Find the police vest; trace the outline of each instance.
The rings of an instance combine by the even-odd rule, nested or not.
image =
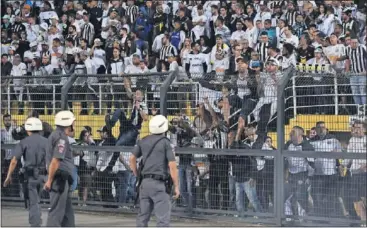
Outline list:
[[[180,37],[181,39],[180,35],[180,31],[174,31],[176,32],[172,32],[171,39],[171,43],[177,50],[181,49],[179,47],[180,41],[181,43]]]

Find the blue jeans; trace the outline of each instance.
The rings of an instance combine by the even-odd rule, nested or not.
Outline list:
[[[133,126],[127,130],[126,129],[127,126],[125,126],[128,121],[126,116],[122,109],[117,109],[113,114],[110,120],[110,124],[111,128],[114,127],[118,120],[119,122],[120,120],[120,133],[117,143],[116,141],[116,146],[133,146],[136,144],[136,140],[139,133],[137,129],[133,128]]]
[[[353,97],[355,104],[360,105],[365,105],[366,103],[366,76],[365,76],[359,75],[361,76],[351,76],[350,81]]]
[[[230,209],[234,209],[236,205],[235,202],[236,192],[235,194],[236,189],[236,185],[235,178],[234,176],[229,175],[229,191],[230,199],[229,197],[230,202],[229,203],[229,207]]]
[[[179,165],[178,172],[179,170],[179,182],[181,197],[182,195],[183,204],[187,205],[189,208],[193,208],[194,207],[193,190],[193,177],[192,168],[190,164],[186,165]]]
[[[72,192],[76,190],[78,182],[78,168],[76,165],[73,171],[73,177],[72,175],[73,179],[73,183],[70,189],[71,189]]]
[[[136,199],[135,185],[136,181],[136,177],[131,173],[130,172],[129,178],[127,191],[127,195],[126,197],[127,203],[131,198],[134,203],[135,197]]]
[[[256,212],[262,212],[262,210],[259,199],[258,198],[256,192],[256,187],[251,187],[249,181],[246,182],[236,182],[236,204],[237,210],[240,214],[240,216],[243,216],[244,208],[244,201],[245,193],[247,196],[249,201],[253,206]]]
[[[119,203],[121,204],[125,204],[127,201],[127,196],[128,186],[131,174],[131,172],[126,170],[124,171],[118,171],[117,176],[117,180],[118,186],[116,186],[117,191],[117,198]]]

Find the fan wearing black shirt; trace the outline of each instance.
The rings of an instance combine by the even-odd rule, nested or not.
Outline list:
[[[297,62],[305,64],[307,61],[313,58],[314,58],[314,47],[311,45],[310,40],[307,34],[303,34],[300,38],[299,46],[297,50],[298,55],[297,56]]]

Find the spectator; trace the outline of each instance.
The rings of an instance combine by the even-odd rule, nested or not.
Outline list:
[[[116,179],[115,183],[117,203],[118,202],[120,203],[120,207],[124,209],[128,209],[130,208],[126,206],[123,204],[127,203],[127,196],[129,184],[130,179],[133,174],[129,166],[129,153],[124,152],[120,152],[119,160],[117,160],[113,168],[113,172],[116,173]]]
[[[106,203],[113,202],[112,187],[113,177],[111,174],[113,168],[119,156],[119,152],[105,151],[98,151],[98,158],[96,166],[97,174],[97,180],[98,188],[100,189],[102,201]],[[116,146],[116,140],[113,136],[110,130],[105,126],[98,130],[100,134],[102,141],[98,144],[101,146]],[[116,207],[107,204],[103,206],[112,208]]]
[[[239,217],[243,217],[245,210],[245,200],[244,196],[246,195],[248,199],[253,206],[256,212],[261,212],[262,210],[260,202],[257,197],[256,188],[256,160],[250,156],[234,156],[231,161],[232,165],[233,175],[235,177],[236,193],[236,207]],[[248,145],[240,141],[234,144],[231,148],[236,149],[248,149],[252,148]]]
[[[366,167],[366,160],[356,159],[354,160],[350,159],[345,159],[342,164],[347,168],[348,168],[351,173],[351,182],[349,195],[353,197],[354,207],[358,216],[359,216],[362,222],[366,223],[366,210],[364,206],[363,199],[365,197],[364,188],[366,180],[365,174],[367,173]],[[352,137],[349,141],[347,149],[347,153],[366,153],[366,146],[367,140],[365,132],[366,132],[366,123],[357,120],[353,124],[352,133]]]
[[[343,11],[342,15],[342,19],[343,33],[344,35],[357,36],[358,36],[359,32],[358,33],[359,27],[357,23],[352,17],[352,12],[351,8],[345,8]]]
[[[337,199],[336,198],[337,181],[338,175],[337,177],[336,167],[339,166],[339,161],[334,159],[320,158],[315,158],[315,174],[312,178],[311,182],[312,188],[312,195],[314,199],[314,209],[313,213],[320,216],[330,216],[335,212]],[[324,122],[321,121],[316,123],[316,130],[317,134],[310,142],[313,147],[314,147],[316,152],[341,152],[342,150],[340,142],[332,135],[327,133],[327,129]]]
[[[11,76],[14,78],[12,79],[14,86],[14,90],[17,100],[18,100],[19,110],[18,114],[21,115],[24,113],[24,102],[23,100],[25,95],[24,91],[25,87],[25,78],[22,78],[23,77],[25,76],[27,71],[26,66],[22,61],[21,63],[21,58],[19,54],[16,54],[14,57],[12,70],[11,71]],[[17,77],[22,77],[20,78],[22,79],[17,79]]]
[[[351,46],[347,47],[345,55],[341,57],[337,58],[333,61],[334,65],[337,61],[341,61],[349,58],[350,66],[350,70],[352,74],[350,84],[351,82],[351,87],[355,104],[358,106],[358,113],[363,115],[365,111],[366,101],[366,77],[362,76],[366,74],[367,58],[367,54],[365,46],[361,45],[355,36],[351,41]]]
[[[314,103],[315,105],[319,103],[322,104],[328,104],[328,101],[325,95],[328,94],[327,91],[327,87],[323,86],[317,86],[320,85],[330,84],[330,82],[327,82],[328,77],[324,77],[314,76],[313,79],[314,88],[313,89],[314,95],[318,96],[316,102]],[[315,67],[317,73],[321,67],[326,65],[330,63],[329,62],[324,56],[323,51],[321,48],[316,48],[314,52],[315,57],[307,61],[307,64],[309,64]],[[323,106],[319,106],[321,107],[316,107],[315,111],[317,115],[320,111],[322,114],[329,113],[328,108]]]
[[[260,60],[264,63],[268,56],[268,49],[270,45],[269,37],[267,32],[265,31],[263,31],[260,35],[260,43],[257,44],[256,50],[260,55]]]
[[[287,157],[286,160],[286,166],[289,174],[287,179],[289,186],[289,192],[286,193],[285,212],[286,215],[293,215],[292,204],[297,208],[298,214],[300,216],[305,216],[308,211],[308,195],[307,190],[309,186],[309,176],[312,176],[314,172],[314,167],[313,160],[308,158],[300,157]],[[298,126],[294,126],[290,134],[290,140],[286,143],[285,148],[286,150],[295,151],[308,151],[306,152],[314,151],[314,148],[306,138],[303,133],[305,133],[303,128]]]
[[[16,144],[20,141],[14,139],[12,132],[18,128],[16,122],[16,120],[12,120],[12,116],[8,114],[4,114],[3,117],[4,128],[1,129],[1,142],[4,144]],[[4,196],[11,196],[9,197],[19,196],[20,190],[19,192],[20,189],[17,177],[18,177],[17,172],[14,172],[13,180],[13,184],[10,189],[12,190],[10,191],[4,188]],[[13,149],[7,149],[8,150],[5,150],[4,162],[3,160],[4,169],[2,169],[2,178],[4,178],[5,179],[13,156],[12,153]]]
[[[125,89],[128,93],[128,97],[132,100],[132,106],[133,104],[132,112],[128,120],[125,113],[122,109],[116,109],[111,119],[109,114],[106,117],[106,126],[109,130],[113,128],[117,121],[120,121],[120,134],[116,143],[116,145],[121,146],[131,146],[135,145],[140,130],[142,125],[142,122],[147,120],[148,108],[143,100],[144,98],[142,92],[138,89],[134,94],[131,89],[131,84],[128,79],[125,79]]]

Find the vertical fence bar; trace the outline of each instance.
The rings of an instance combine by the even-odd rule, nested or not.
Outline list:
[[[75,74],[73,74],[69,76],[67,82],[62,86],[61,91],[61,110],[68,110],[68,93],[70,89],[76,80],[77,79],[77,75]]]
[[[295,77],[296,79],[295,75],[293,78],[292,76],[292,85],[293,101],[293,115],[295,119],[297,115],[297,100],[296,85],[296,81]]]
[[[174,71],[170,72],[170,73],[163,83],[160,89],[160,114],[166,116],[167,116],[167,94],[171,84],[177,75],[178,69],[177,69]]]
[[[100,83],[98,84],[99,92],[99,102],[98,100],[99,104],[99,113],[102,114],[102,88]]]
[[[53,114],[57,113],[56,112],[56,86],[55,85],[51,86],[53,87],[53,103],[52,101],[53,109]]]
[[[7,100],[8,100],[7,104],[8,114],[12,113],[11,112],[11,106],[10,91],[10,85],[8,85],[7,88]]]
[[[282,223],[282,220],[284,212],[284,166],[283,147],[285,140],[285,111],[284,113],[285,107],[285,89],[288,83],[295,71],[294,69],[289,69],[282,75],[284,75],[280,82],[278,86],[277,99],[277,149],[275,157],[274,176],[274,203],[275,213],[274,213],[276,225],[281,227]]]
[[[337,77],[335,74],[334,79],[334,95],[335,103],[334,101],[335,105],[335,115],[338,115],[339,110],[337,109],[339,109],[338,106],[339,106],[338,103],[339,103],[338,96],[338,86]]]

